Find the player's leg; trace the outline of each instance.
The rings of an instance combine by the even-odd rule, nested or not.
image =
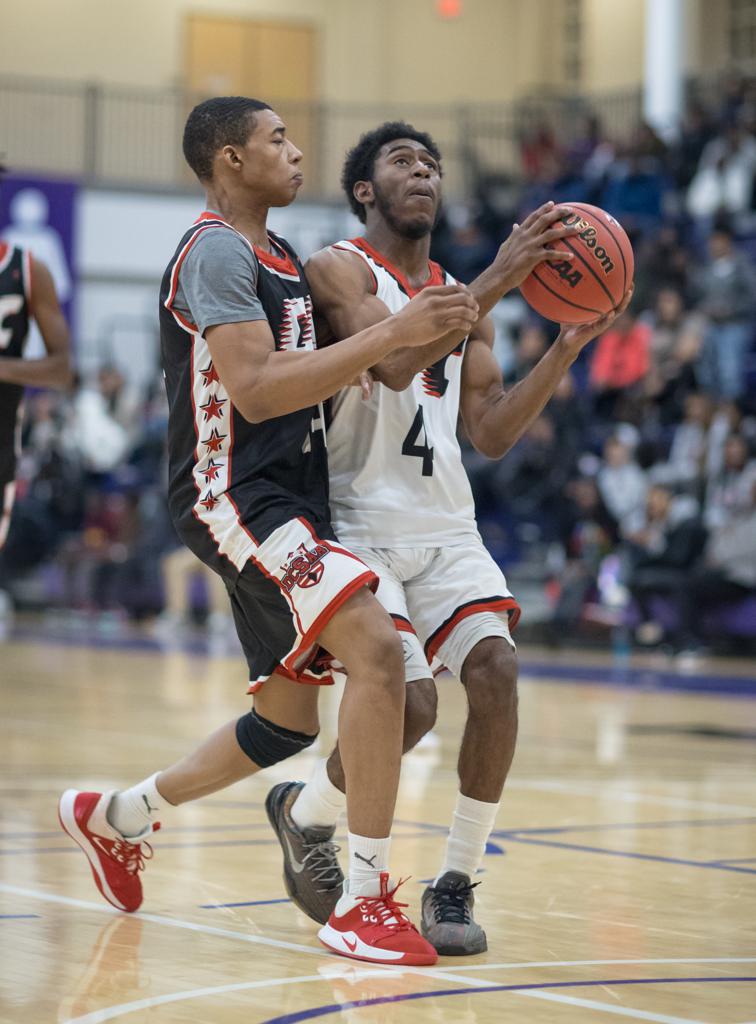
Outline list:
[[[220,727],[187,757],[123,790],[102,793],[68,790],[59,801],[59,815],[62,826],[86,854],[98,889],[107,900],[120,909],[134,911],[142,902],[141,872],[152,853],[146,841],[175,806],[219,790],[309,746],[317,736],[317,688],[302,686],[275,672],[277,657],[270,645],[282,652],[290,649],[295,634],[289,609],[275,585],[256,567],[248,564],[233,582],[231,600],[236,626],[248,663],[252,690],[264,682],[270,692],[262,702],[270,717],[255,709]],[[265,631],[267,644],[260,643],[254,629]]]
[[[400,773],[405,687],[402,647],[390,618],[371,593],[364,588],[350,597],[319,635],[323,645],[345,668],[347,679],[339,713],[339,738],[347,785],[347,814],[349,833],[348,877],[343,893],[319,937],[330,948],[344,955],[387,963],[428,964],[435,962],[435,953],[410,924],[393,898],[389,880],[390,833]]]
[[[412,750],[433,727],[436,721],[438,700],[436,684],[431,676],[406,681],[406,692],[402,754]],[[343,796],[346,790],[345,776],[338,742],[328,758],[321,763],[325,766],[327,780]],[[296,808],[299,813],[294,814],[295,820],[301,823],[303,812],[301,808]],[[305,793],[310,784],[309,782],[299,802],[305,804]]]
[[[15,497],[16,486],[13,480],[4,483],[0,483],[0,550],[4,545],[8,535]]]
[[[4,547],[9,531],[15,495],[15,481],[9,481],[5,483],[0,482],[0,553]],[[10,596],[0,587],[0,638],[2,638],[9,627],[12,619],[13,608]],[[3,566],[0,562],[0,570]]]
[[[517,660],[509,629],[508,608],[516,615],[518,610],[499,569],[481,545],[471,541],[458,549],[439,550],[425,575],[408,586],[408,607],[430,661],[436,658],[461,680],[466,690],[468,713],[459,754],[459,790],[443,863],[434,882],[423,895],[423,932],[439,951],[451,956],[483,952],[487,947],[485,933],[473,918],[473,878],[480,865],[496,816],[503,787],[513,757],[517,732]]]
[[[284,879],[288,893],[298,907],[315,920],[324,924],[340,897],[343,877],[332,841],[337,820],[346,807],[346,782],[338,743],[330,756],[319,761],[306,785],[300,782],[285,782],[272,787],[266,801],[267,813],[281,844],[284,858]],[[407,684],[404,718],[403,751],[409,749],[434,725],[436,713],[436,688],[420,644],[409,622],[399,569],[392,560],[390,552],[355,549],[355,553],[380,577],[376,597],[391,616],[403,645],[404,671]]]
[[[67,790],[60,800],[59,815],[62,826],[87,855],[97,887],[108,901],[121,910],[134,911],[141,905],[143,893],[139,874],[152,854],[147,839],[170,814],[173,807],[216,792],[302,750],[313,743],[317,734],[317,688],[304,686],[274,674],[265,685],[272,691],[280,688],[288,697],[287,713],[279,716],[279,721],[267,719],[254,710],[222,726],[188,755],[175,764],[123,790],[102,793]]]

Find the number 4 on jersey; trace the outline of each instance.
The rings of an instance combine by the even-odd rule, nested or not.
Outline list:
[[[403,455],[422,458],[422,476],[433,476],[433,470],[434,448],[428,446],[422,406],[418,406],[418,410],[411,426],[404,440],[401,451]],[[417,443],[422,433],[422,444]]]

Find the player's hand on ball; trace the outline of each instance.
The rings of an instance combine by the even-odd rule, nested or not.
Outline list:
[[[560,223],[561,219],[570,212],[568,208],[548,202],[531,213],[521,225],[515,224],[510,235],[500,248],[496,260],[506,277],[508,289],[518,287],[529,275],[538,264],[548,260],[573,260],[574,252],[565,246],[559,247],[560,240],[576,235],[580,229],[576,223],[566,227]]]
[[[478,304],[468,289],[462,284],[426,287],[417,295],[395,316],[402,324],[402,344],[414,347],[418,347],[433,341],[452,331],[461,331],[467,335],[477,321],[479,309]]]
[[[631,285],[618,306],[594,321],[581,324],[562,324],[559,336],[557,341],[576,354],[580,351],[592,340],[609,329],[616,318],[626,311],[632,298],[635,285]]]

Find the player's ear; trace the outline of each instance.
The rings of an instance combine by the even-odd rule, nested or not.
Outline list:
[[[372,182],[368,181],[357,181],[353,188],[353,195],[358,202],[364,205],[374,202],[374,192]]]
[[[227,144],[221,151],[221,157],[225,164],[235,170],[239,170],[242,165],[242,161],[235,147]]]

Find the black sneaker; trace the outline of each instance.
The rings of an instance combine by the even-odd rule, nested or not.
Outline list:
[[[422,934],[434,947],[440,955],[457,956],[478,954],[487,951],[487,941],[485,932],[473,919],[474,896],[472,891],[479,883],[471,883],[469,876],[457,871],[447,871],[434,886],[428,886],[423,893],[421,926]]]
[[[265,806],[268,817],[281,845],[284,855],[284,881],[287,892],[294,904],[312,919],[321,924],[326,924],[342,893],[344,878],[337,856],[340,847],[332,842],[335,827],[311,827],[301,830],[291,818],[290,809],[305,783],[299,782],[286,782],[274,786],[267,795]]]

